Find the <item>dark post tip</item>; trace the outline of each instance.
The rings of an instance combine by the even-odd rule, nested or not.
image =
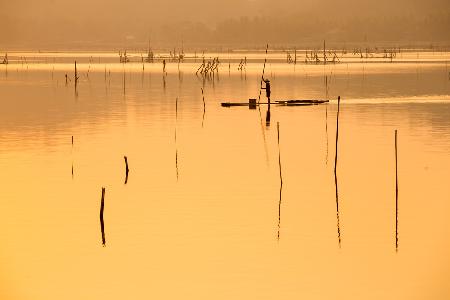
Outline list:
[[[124,158],[126,166],[126,171],[128,174],[129,170],[128,165],[127,156],[124,156]]]

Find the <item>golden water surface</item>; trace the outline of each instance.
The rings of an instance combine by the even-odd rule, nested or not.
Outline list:
[[[271,80],[272,99],[330,99],[330,104],[296,107],[271,105],[271,122],[266,126],[267,105],[254,110],[247,107],[222,108],[221,101],[244,102],[258,97],[265,53],[223,53],[218,73],[212,79],[194,75],[202,58],[167,63],[167,74],[163,75],[161,62],[120,64],[116,53],[10,53],[10,64],[0,66],[0,299],[29,300],[70,299],[450,299],[450,100],[449,53],[405,52],[392,63],[382,59],[364,60],[352,59],[336,64],[286,64],[283,54],[270,54],[264,74]],[[337,107],[337,95],[341,95],[337,170],[340,246],[338,239],[336,189],[334,173]],[[398,130],[398,248],[396,252],[395,167],[394,130]],[[99,215],[102,186],[106,188],[104,214],[106,245],[102,246]],[[73,62],[77,58],[79,79],[75,91]],[[244,71],[237,70],[240,58],[249,58]],[[127,156],[130,170],[126,184],[124,156]],[[283,183],[280,198],[280,159]],[[280,129],[279,149],[277,139],[277,121]]]

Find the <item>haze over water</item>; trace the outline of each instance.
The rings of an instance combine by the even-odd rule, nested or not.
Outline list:
[[[348,53],[336,64],[304,64],[305,52],[299,50],[298,64],[287,64],[284,51],[238,51],[204,54],[206,59],[220,57],[219,73],[207,78],[195,73],[202,62],[202,53],[186,53],[188,58],[180,62],[167,60],[165,76],[161,60],[142,64],[141,53],[129,53],[132,62],[120,63],[116,52],[9,52],[9,65],[0,65],[0,237],[0,299],[428,299],[450,299],[448,280],[450,273],[450,187],[448,183],[450,164],[450,53],[428,50],[399,52],[392,63],[387,58],[362,58]],[[248,102],[248,98],[258,98],[262,68],[266,58],[265,76],[271,81],[272,100],[301,99],[330,99],[328,104],[295,107],[271,105],[271,124],[266,124],[266,105],[256,109],[245,107],[221,108],[221,102]],[[337,104],[340,95],[338,163],[340,246],[338,240],[334,169]],[[395,246],[395,129],[398,133],[398,178],[399,182],[398,251]],[[99,214],[102,187],[106,188],[104,213],[106,246],[102,247]],[[74,84],[74,63],[76,59],[79,76],[76,90]],[[124,156],[127,156],[130,170],[126,184]],[[279,153],[283,182],[280,203]],[[237,69],[244,56],[248,61],[242,71]],[[281,131],[278,147],[277,122]],[[266,102],[263,91],[260,102]]]

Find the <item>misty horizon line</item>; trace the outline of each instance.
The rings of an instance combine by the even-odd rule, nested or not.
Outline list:
[[[428,14],[420,17],[410,18],[406,16],[374,16],[365,18],[357,16],[345,19],[321,17],[301,18],[294,16],[289,18],[273,17],[239,17],[229,18],[211,25],[201,21],[174,21],[154,26],[130,22],[118,27],[114,23],[96,24],[94,19],[80,27],[76,20],[69,20],[59,26],[57,20],[50,20],[36,24],[29,20],[17,22],[0,37],[0,51],[16,48],[25,49],[55,48],[82,49],[145,49],[150,47],[154,49],[189,48],[194,49],[201,47],[217,49],[222,47],[252,49],[265,48],[266,43],[276,48],[290,47],[319,48],[325,39],[330,47],[355,46],[364,47],[387,46],[391,47],[424,46],[450,46],[450,38],[447,31],[450,26],[450,13],[443,12],[439,14]]]

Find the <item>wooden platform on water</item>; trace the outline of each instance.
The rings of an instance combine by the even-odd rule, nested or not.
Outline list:
[[[327,103],[330,101],[328,100],[321,100],[305,99],[302,99],[298,100],[278,100],[274,101],[271,105],[292,106],[302,106],[315,105]],[[255,100],[257,99],[249,99],[249,102],[222,102],[221,105],[223,107],[245,106],[249,106],[251,108],[261,105],[267,105],[270,103],[266,102],[262,102],[258,103]]]

